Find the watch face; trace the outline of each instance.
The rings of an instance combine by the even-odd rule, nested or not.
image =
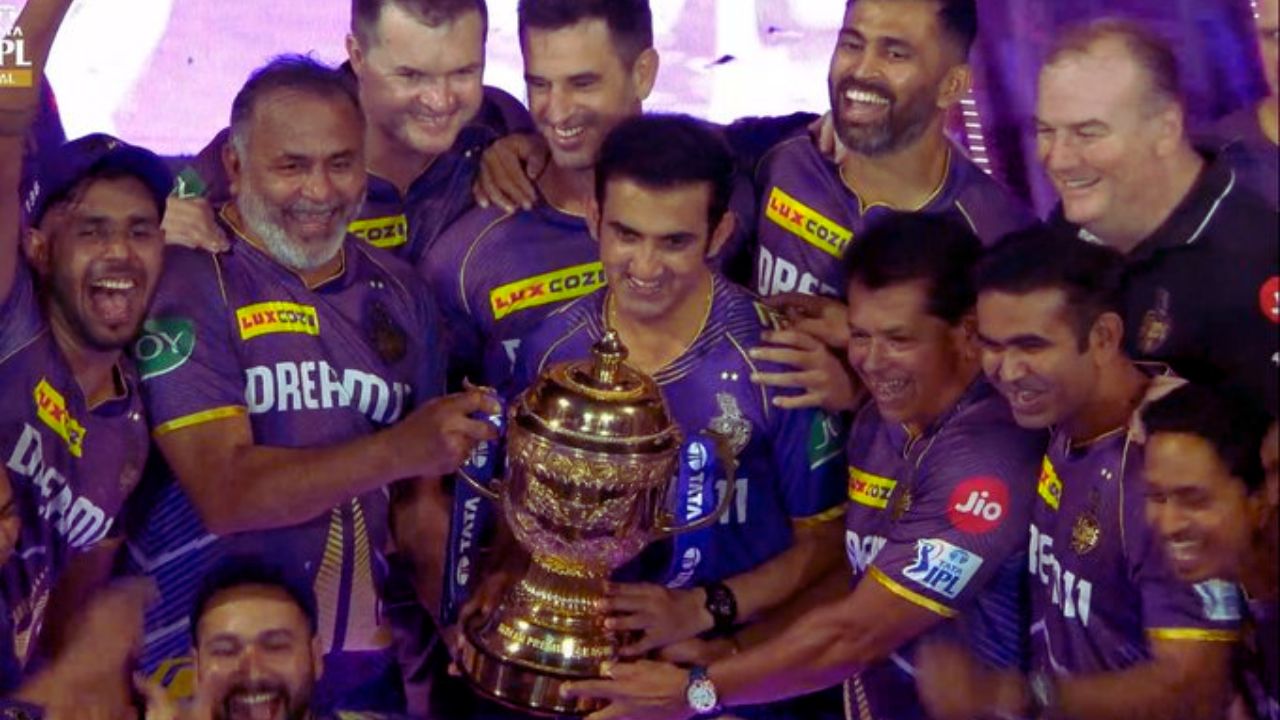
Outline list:
[[[707,679],[700,679],[691,683],[687,691],[687,698],[689,705],[695,712],[702,713],[709,712],[715,709],[718,703],[717,694],[713,684]]]

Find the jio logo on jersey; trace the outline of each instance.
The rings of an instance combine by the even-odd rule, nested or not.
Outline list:
[[[948,506],[948,517],[953,527],[967,534],[984,534],[998,528],[1007,512],[1009,497],[1006,485],[998,479],[991,477],[973,477],[959,483],[951,494]]]

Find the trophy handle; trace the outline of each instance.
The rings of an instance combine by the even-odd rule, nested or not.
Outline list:
[[[717,506],[714,511],[690,523],[682,525],[676,524],[673,517],[669,512],[663,514],[662,520],[654,530],[654,539],[659,539],[675,535],[698,531],[709,527],[718,522],[731,505],[734,499],[736,488],[735,478],[737,462],[727,437],[717,432],[706,430],[702,434],[714,443],[719,468],[723,468],[726,489],[722,497],[718,498]],[[712,477],[705,482],[714,482],[716,478]]]

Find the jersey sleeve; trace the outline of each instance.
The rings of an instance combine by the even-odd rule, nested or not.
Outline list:
[[[840,425],[837,418],[819,410],[775,410],[777,417],[775,421],[774,452],[777,476],[784,481],[783,496],[788,515],[795,521],[807,524],[825,522],[843,517],[845,505],[845,456]]]
[[[0,363],[28,342],[44,327],[41,310],[35,291],[33,278],[20,249],[19,256],[16,260],[12,285],[7,297],[0,299]]]
[[[1044,447],[1038,436],[1004,424],[958,432],[952,438],[939,438],[916,467],[908,486],[909,497],[902,515],[887,535],[885,546],[873,562],[869,575],[899,597],[948,618],[964,610],[996,576],[1009,557],[1025,548],[1039,457]]]
[[[434,299],[435,314],[440,324],[440,338],[447,351],[446,375],[449,388],[459,388],[464,377],[479,378],[483,368],[484,341],[477,322],[469,310],[462,285],[462,276],[467,250],[474,240],[473,225],[465,215],[460,221],[447,228],[417,264],[419,275],[424,278]]]
[[[223,418],[246,415],[245,394],[246,379],[236,351],[218,257],[201,251],[170,247],[166,254],[166,266],[142,334],[133,347],[146,406],[156,436]]]
[[[1148,636],[1156,640],[1230,642],[1237,639],[1241,615],[1242,598],[1234,584],[1219,580],[1210,580],[1193,585],[1179,580],[1168,565],[1162,545],[1146,523],[1144,500],[1140,460],[1127,471],[1122,505],[1125,553],[1129,561],[1129,572],[1141,595],[1143,623]]]

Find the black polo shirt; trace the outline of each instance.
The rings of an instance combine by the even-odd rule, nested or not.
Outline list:
[[[1223,386],[1243,392],[1263,406],[1272,417],[1277,416],[1277,375],[1280,370],[1280,298],[1280,227],[1276,210],[1246,188],[1227,158],[1206,153],[1206,165],[1195,185],[1166,221],[1127,255],[1125,331],[1127,347],[1134,358],[1164,362],[1193,382]],[[1050,221],[1054,227],[1098,243],[1098,237],[1065,221],[1059,205]]]

